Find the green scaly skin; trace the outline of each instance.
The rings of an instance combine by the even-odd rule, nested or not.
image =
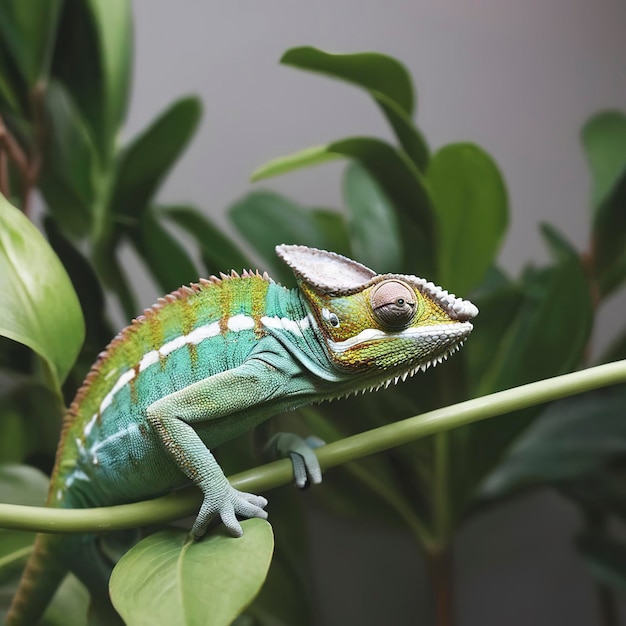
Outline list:
[[[460,347],[473,328],[469,320],[477,314],[476,306],[414,276],[381,275],[340,255],[299,246],[277,246],[277,253],[295,272],[299,287],[291,291],[273,282],[268,276],[248,272],[204,280],[166,296],[118,335],[101,354],[67,412],[48,495],[47,506],[74,508],[105,506],[151,498],[193,482],[203,491],[204,500],[191,532],[197,538],[203,534],[211,517],[217,514],[234,537],[242,533],[237,517],[266,517],[264,498],[232,489],[210,450],[280,412],[365,389],[376,389],[436,363]],[[105,596],[110,567],[102,557],[91,536],[39,536],[7,618],[7,625],[36,623],[68,569],[76,572],[97,599]],[[300,447],[295,482],[319,482],[322,478],[314,457]]]

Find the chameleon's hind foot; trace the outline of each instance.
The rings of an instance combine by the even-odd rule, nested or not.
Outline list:
[[[322,474],[318,459],[313,450],[326,444],[318,437],[311,436],[304,439],[292,433],[277,433],[268,443],[265,449],[273,458],[284,458],[288,456],[292,460],[295,486],[301,489],[306,489],[312,484],[318,484],[322,482]]]

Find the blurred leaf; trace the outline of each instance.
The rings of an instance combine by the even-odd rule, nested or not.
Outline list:
[[[21,77],[13,61],[9,56],[9,52],[6,46],[6,42],[0,36],[0,109],[4,113],[6,123],[7,114],[20,114],[22,107],[22,98],[24,90]],[[3,10],[0,5],[0,12]]]
[[[437,220],[437,279],[447,289],[456,293],[465,294],[480,281],[495,259],[508,225],[508,199],[503,179],[494,161],[480,148],[472,144],[451,144],[437,151],[432,157],[427,173]]]
[[[626,421],[623,416],[626,405],[626,384],[552,403],[524,433],[485,482],[482,491],[487,497],[499,497],[525,485],[553,483],[586,475],[607,464],[613,457],[626,452]]]
[[[367,90],[386,116],[403,148],[419,169],[424,172],[428,162],[428,150],[425,140],[412,123],[411,118],[413,110],[414,93],[411,77],[405,66],[392,57],[372,52],[349,54],[333,54],[311,47],[301,47],[288,50],[281,59],[281,63],[300,69],[317,72],[346,81]]]
[[[582,129],[582,140],[591,171],[593,182],[592,205],[597,219],[598,213],[606,209],[606,201],[613,192],[618,182],[626,172],[626,115],[618,111],[607,111],[595,115],[588,120]]]
[[[586,562],[593,576],[601,583],[621,592],[626,591],[626,545],[603,534],[588,532],[580,535],[577,539],[576,544],[581,555]]]
[[[251,268],[252,264],[232,240],[223,233],[200,212],[196,208],[189,206],[166,206],[157,208],[164,218],[169,219],[184,230],[195,239],[200,249],[203,261],[209,273],[217,275],[221,271],[225,272],[230,269],[240,271],[246,268]]]
[[[146,210],[142,214],[137,228],[131,231],[131,240],[140,255],[143,259],[149,271],[155,278],[160,288],[167,294],[185,285],[198,280],[198,270],[180,242],[163,227],[152,210]]]
[[[396,216],[392,206],[387,197],[378,184],[361,165],[352,162],[346,170],[343,183],[345,200],[350,210],[349,229],[352,250],[359,261],[370,267],[386,272],[400,272],[402,265],[401,239]]]
[[[0,33],[6,45],[30,87],[34,86],[39,79],[45,79],[49,69],[54,42],[61,0],[48,0],[44,2],[37,0],[4,0],[0,6]]]
[[[371,52],[347,54],[336,54],[328,53],[313,47],[299,47],[288,50],[281,59],[281,63],[302,69],[324,73],[351,83],[383,94],[400,106],[407,115],[411,115],[413,111],[414,97],[411,76],[404,65],[392,57],[378,53]]]
[[[109,163],[115,147],[117,132],[125,114],[129,94],[133,36],[130,3],[126,0],[65,0],[60,20],[58,41],[53,62],[53,74],[61,80],[71,93],[85,120],[89,124],[103,163]]]
[[[229,208],[229,216],[236,228],[272,269],[272,275],[284,282],[292,282],[293,278],[292,271],[276,257],[275,246],[284,243],[296,243],[323,249],[329,249],[329,239],[335,235],[321,229],[330,226],[335,229],[336,225],[315,218],[315,210],[302,207],[275,193],[262,191],[249,194]]]
[[[90,614],[88,620],[88,613],[90,602],[90,598],[89,593],[84,585],[73,575],[69,574],[64,580],[55,595],[52,602],[48,607],[41,621],[40,626],[95,626]]]
[[[242,522],[244,534],[239,540],[228,536],[223,528],[200,541],[189,542],[187,531],[170,529],[153,534],[132,548],[116,565],[110,581],[110,591],[114,606],[128,626],[181,623],[181,617],[188,626],[209,623],[213,626],[229,625],[258,593],[265,579],[271,561],[274,542],[271,527],[265,520],[249,519]]]
[[[626,359],[626,328],[614,341],[602,355],[598,362],[599,363],[606,363]]]
[[[252,180],[259,180],[315,164],[341,155],[359,161],[377,181],[394,205],[397,211],[405,250],[413,250],[406,272],[434,277],[433,227],[432,202],[426,182],[414,164],[403,154],[385,142],[375,138],[357,137],[337,141],[273,160],[257,169],[252,176]]]
[[[45,154],[45,164],[40,181],[43,192],[50,210],[66,232],[78,236],[86,234],[92,223],[92,211],[97,163],[97,157],[88,131],[70,95],[60,83],[52,80],[47,91],[46,104],[50,120],[50,126]]]
[[[65,270],[49,245],[27,218],[0,196],[0,292],[3,296],[0,306],[0,334],[28,346],[42,357],[47,367],[48,383],[58,394],[60,384],[66,377],[80,349],[84,336],[84,323],[78,299]]]
[[[191,97],[178,100],[163,113],[142,133],[131,141],[120,157],[116,182],[110,205],[115,213],[123,220],[130,222],[138,218],[147,207],[164,178],[187,145],[196,129],[201,115],[201,107],[198,98]]]

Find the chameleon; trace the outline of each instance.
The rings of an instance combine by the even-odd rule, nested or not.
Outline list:
[[[266,498],[232,488],[211,451],[280,412],[366,390],[380,389],[436,364],[460,348],[472,330],[478,307],[420,277],[378,273],[340,254],[303,246],[277,245],[276,253],[295,273],[297,286],[289,290],[257,270],[213,276],[166,295],[118,334],[96,360],[65,415],[46,504],[51,507],[80,508],[113,505],[155,497],[192,483],[202,491],[203,501],[190,533],[200,539],[212,518],[218,515],[230,534],[240,537],[242,530],[237,518],[266,517]],[[7,617],[8,625],[36,624],[66,573],[71,570],[85,583],[93,598],[105,593],[111,565],[103,558],[93,535],[38,535]],[[313,451],[302,441],[291,446],[296,485],[321,481],[321,472]]]

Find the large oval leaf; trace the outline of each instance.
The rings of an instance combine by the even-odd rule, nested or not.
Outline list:
[[[217,532],[200,541],[188,542],[188,531],[180,529],[169,529],[153,534],[132,548],[116,565],[110,581],[110,591],[113,604],[128,626],[191,626],[195,625],[228,626],[258,593],[266,577],[273,551],[273,536],[271,527],[265,520],[249,519],[242,522],[244,535],[237,539],[226,535],[225,531]]]
[[[72,366],[80,349],[84,336],[84,321],[78,299],[70,281],[61,263],[41,234],[26,217],[0,196],[0,292],[3,296],[0,302],[0,334],[31,348],[44,360],[49,384],[56,392]]]
[[[433,154],[427,173],[437,219],[437,248],[438,280],[449,290],[462,294],[466,293],[480,281],[493,262],[507,228],[508,220],[508,204],[506,191],[502,177],[494,161],[480,148],[472,144],[451,144]]]

